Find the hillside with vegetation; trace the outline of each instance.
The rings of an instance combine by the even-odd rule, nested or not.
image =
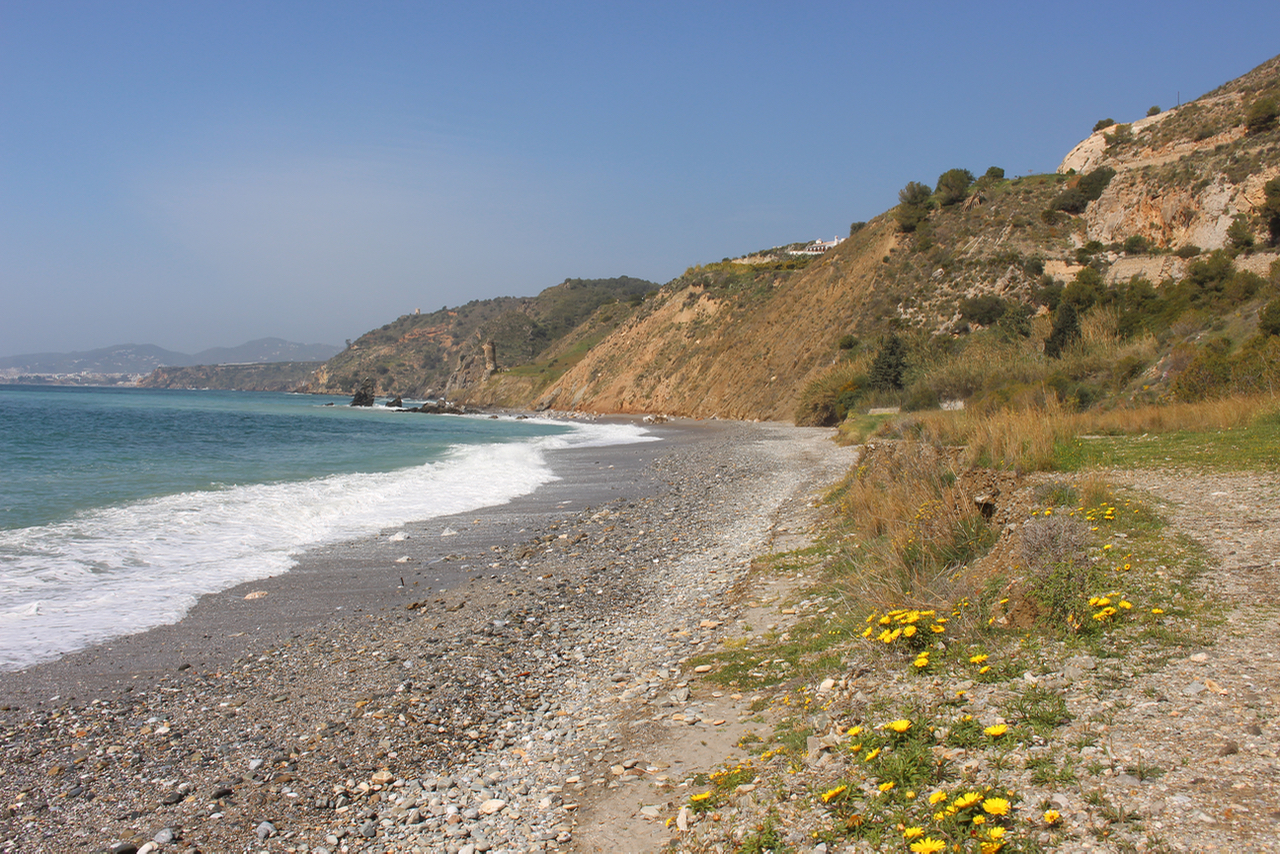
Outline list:
[[[897,207],[868,223],[854,223],[849,239],[814,260],[770,251],[690,268],[648,299],[543,389],[500,372],[466,392],[486,401],[546,408],[794,420],[803,424],[833,424],[852,412],[876,407],[933,408],[943,405],[1031,405],[1053,398],[1076,408],[1274,388],[1279,310],[1275,243],[1280,234],[1280,61],[1275,59],[1195,101],[1123,125],[1103,118],[1054,173],[1009,178],[996,166],[976,177],[965,168],[950,169],[931,183],[907,182]]]
[[[159,367],[137,383],[139,387],[154,388],[199,389],[287,392],[293,390],[306,381],[324,363],[313,361],[294,361],[247,364],[200,365],[185,367]]]
[[[1274,390],[1280,358],[1280,255],[1280,57],[1193,101],[1125,123],[1102,118],[1053,173],[1008,177],[1001,168],[947,170],[933,182],[907,181],[895,209],[851,227],[849,238],[819,256],[796,254],[800,243],[692,267],[660,288],[637,279],[569,280],[533,298],[500,298],[398,319],[359,338],[317,372],[302,390],[349,393],[367,376],[376,380],[378,393],[448,397],[475,404],[603,412],[653,412],[700,417],[785,420],[830,425],[867,410],[1062,405],[1076,410]]]
[[[442,308],[436,312],[407,314],[348,343],[346,349],[323,365],[299,391],[351,394],[366,377],[374,379],[377,394],[429,397],[461,396],[473,391],[497,370],[525,366],[592,317],[607,325],[612,318],[623,316],[657,284],[625,276],[611,279],[569,279],[532,297],[505,297],[473,301],[456,308]]]

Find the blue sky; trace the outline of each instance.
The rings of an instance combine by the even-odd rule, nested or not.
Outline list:
[[[638,276],[663,283],[691,265],[795,240],[832,237],[892,206],[907,180],[931,183],[948,168],[1002,166],[1010,176],[1052,170],[1100,117],[1125,121],[1199,96],[1280,52],[1280,3],[1268,2],[1165,3],[744,3],[104,2],[0,0],[0,355],[147,342],[186,352],[268,336],[339,344],[402,314],[501,295],[531,295],[568,277]]]

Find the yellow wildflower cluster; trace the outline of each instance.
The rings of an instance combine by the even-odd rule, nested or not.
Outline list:
[[[1095,609],[1091,619],[1104,624],[1114,620],[1121,612],[1132,610],[1133,605],[1118,592],[1114,591],[1103,596],[1093,596],[1088,601],[1089,606]]]
[[[866,639],[872,638],[886,645],[904,645],[917,650],[922,649],[932,643],[932,636],[944,633],[947,621],[946,617],[938,617],[935,610],[927,610],[899,608],[884,613],[872,612],[867,618],[868,625],[861,635]]]
[[[957,831],[978,840],[981,851],[990,854],[1000,851],[1006,842],[1007,827],[1005,823],[1012,821],[1013,806],[1009,798],[991,794],[989,787],[985,792],[967,791],[957,795],[952,799],[944,790],[935,791],[928,798],[929,803],[939,809],[933,815],[933,821],[939,825],[938,832],[942,837],[955,837]],[[942,848],[917,848],[909,846],[912,851],[942,851]],[[919,833],[906,838],[916,838],[924,833],[923,828],[918,828]],[[923,842],[933,838],[926,836]],[[949,800],[948,804],[940,806]]]
[[[1105,502],[1096,507],[1084,510],[1086,521],[1093,522],[1103,521],[1106,522],[1112,522],[1116,520],[1117,508],[1113,505]]]

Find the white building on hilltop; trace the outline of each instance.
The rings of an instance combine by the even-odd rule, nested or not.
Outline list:
[[[837,236],[831,241],[816,240],[799,249],[788,250],[788,254],[795,255],[820,255],[843,242],[844,238]]]

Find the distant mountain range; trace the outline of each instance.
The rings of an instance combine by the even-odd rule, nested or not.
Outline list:
[[[125,344],[83,352],[26,354],[0,358],[0,372],[7,374],[43,375],[58,374],[148,374],[158,367],[185,367],[198,365],[249,364],[280,362],[323,361],[342,351],[343,347],[321,344],[300,344],[277,338],[263,338],[230,348],[222,347],[212,348],[193,354],[180,353],[152,345]]]

